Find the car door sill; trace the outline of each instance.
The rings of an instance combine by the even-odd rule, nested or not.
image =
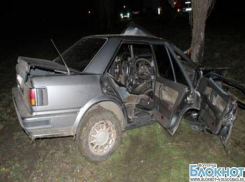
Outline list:
[[[155,123],[156,121],[152,118],[147,117],[145,118],[140,118],[134,119],[134,121],[128,124],[125,128],[125,130],[128,130],[136,128],[143,126],[149,125]]]

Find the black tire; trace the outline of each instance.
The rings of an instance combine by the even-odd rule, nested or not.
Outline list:
[[[82,155],[86,157],[91,161],[95,162],[99,162],[104,160],[108,158],[118,147],[120,143],[121,137],[121,126],[119,121],[115,114],[101,107],[99,107],[87,113],[84,119],[81,123],[78,130],[76,141],[78,148]],[[97,141],[97,142],[93,143],[91,142],[91,138],[92,138]],[[106,143],[102,145],[101,143],[98,142],[99,141],[105,142]],[[95,129],[96,133],[97,137],[94,137]],[[102,129],[100,128],[102,127],[107,127],[107,130],[106,128]],[[105,146],[103,150],[99,148]],[[97,130],[99,127],[100,131],[98,133]],[[95,144],[98,144],[99,147],[96,147]],[[115,130],[112,132],[110,131]],[[98,137],[101,136],[103,137]]]

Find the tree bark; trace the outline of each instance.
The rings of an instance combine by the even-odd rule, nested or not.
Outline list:
[[[203,58],[204,51],[204,47],[205,29],[206,19],[207,19],[209,12],[212,6],[213,6],[214,0],[192,0],[192,25],[192,33],[191,52],[191,57],[194,62],[199,63],[197,62],[202,62]]]

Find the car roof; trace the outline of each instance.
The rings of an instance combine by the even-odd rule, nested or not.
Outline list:
[[[114,54],[117,50],[117,49],[121,42],[136,43],[151,43],[149,44],[159,43],[161,44],[167,42],[163,39],[155,36],[139,26],[134,24],[132,26],[132,24],[120,34],[114,34],[98,35],[94,35],[86,37],[87,38],[102,38],[107,39],[106,43],[104,44],[100,50],[95,56],[86,68],[85,67],[84,73],[97,74],[103,74],[106,69],[112,58],[113,58]]]
[[[129,40],[127,41],[134,40],[149,41],[165,41],[167,40],[157,37],[147,36],[131,35],[114,34],[113,34],[107,34],[103,35],[98,35],[88,36],[88,38],[104,38],[108,39],[112,38],[124,40]]]
[[[159,37],[157,37],[142,27],[132,22],[131,22],[125,30],[120,34],[114,34],[96,35],[90,36],[88,37],[93,37],[108,38],[106,39],[112,38],[116,38],[126,40],[132,40],[149,41],[167,41]]]

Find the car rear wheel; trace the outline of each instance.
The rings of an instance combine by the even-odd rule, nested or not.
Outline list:
[[[79,129],[77,137],[77,144],[81,154],[88,158],[89,160],[97,162],[102,161],[109,157],[118,147],[120,143],[121,135],[121,130],[120,123],[117,117],[111,112],[100,107],[92,111],[87,114],[84,119]]]

